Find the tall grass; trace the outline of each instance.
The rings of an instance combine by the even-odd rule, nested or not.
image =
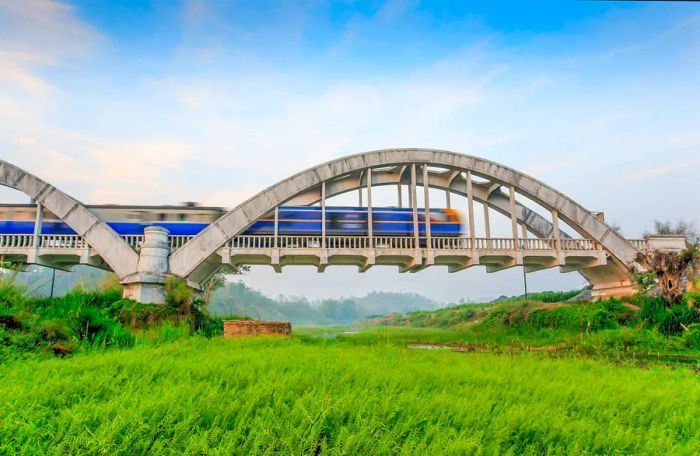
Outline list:
[[[0,454],[334,454],[697,454],[700,449],[700,429],[697,425],[700,400],[697,375],[688,370],[657,367],[644,370],[588,360],[551,360],[529,355],[512,357],[483,354],[413,351],[387,346],[356,346],[318,339],[313,343],[293,340],[227,340],[196,337],[164,345],[79,355],[67,360],[31,361],[0,367]]]

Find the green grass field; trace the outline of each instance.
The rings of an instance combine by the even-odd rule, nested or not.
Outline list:
[[[700,377],[690,369],[652,365],[646,369],[587,359],[553,359],[537,354],[505,355],[413,350],[380,342],[356,344],[345,341],[296,336],[290,340],[268,339],[229,340],[193,337],[162,344],[80,353],[68,359],[19,360],[0,366],[0,454],[461,454],[698,454],[700,450]]]

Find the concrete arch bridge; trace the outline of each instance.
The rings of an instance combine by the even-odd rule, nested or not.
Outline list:
[[[591,284],[594,296],[624,295],[633,292],[630,273],[637,251],[647,248],[683,248],[684,240],[677,238],[649,238],[642,240],[627,240],[605,223],[600,214],[592,212],[551,187],[525,174],[489,160],[454,152],[430,149],[390,149],[362,153],[334,160],[306,170],[275,184],[221,215],[195,236],[170,236],[167,230],[157,227],[146,228],[144,235],[120,235],[98,216],[96,211],[35,176],[9,163],[0,160],[0,184],[24,192],[36,206],[33,234],[0,234],[0,254],[7,260],[64,268],[77,264],[87,264],[116,272],[125,286],[125,295],[142,302],[163,302],[163,281],[169,276],[184,278],[192,288],[201,288],[216,273],[227,267],[250,264],[269,265],[279,271],[287,265],[315,265],[321,273],[328,265],[356,265],[362,272],[375,265],[395,265],[403,272],[416,272],[430,266],[445,265],[451,273],[480,264],[490,272],[521,265],[528,271],[557,267],[563,272],[579,271]],[[373,233],[372,189],[386,186],[396,186],[397,206],[412,210],[414,228],[410,236],[380,236]],[[451,207],[453,196],[458,194],[465,215],[465,232],[457,238],[432,235],[429,222],[422,233],[418,228],[419,214],[430,211],[430,188],[444,191],[447,208]],[[327,233],[326,200],[348,192],[358,192],[358,205],[366,208],[367,230],[363,236],[338,236]],[[321,232],[310,236],[292,236],[279,234],[279,207],[283,205],[316,205],[321,213]],[[74,234],[48,235],[42,233],[42,211],[49,211],[71,228]],[[510,236],[492,237],[489,212],[495,212],[509,219]],[[242,235],[251,225],[262,218],[274,219],[274,233],[267,235]],[[483,206],[483,236],[477,236],[475,209]],[[570,226],[571,232],[560,229],[560,224]]]

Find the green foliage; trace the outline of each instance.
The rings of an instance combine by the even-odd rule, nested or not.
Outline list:
[[[676,335],[683,332],[684,328],[696,323],[700,322],[700,313],[697,308],[688,304],[695,301],[695,294],[686,294],[683,299],[679,304],[669,306],[669,302],[664,297],[654,297],[642,296],[637,298],[636,302],[641,303],[641,308],[640,317],[649,325],[657,328],[662,334],[669,335]]]
[[[645,369],[581,359],[548,359],[537,355],[507,356],[479,353],[454,353],[436,350],[409,350],[384,345],[367,347],[335,341],[315,343],[298,340],[206,340],[194,337],[159,346],[91,353],[66,360],[27,361],[0,369],[0,454],[83,454],[106,448],[110,454],[518,454],[696,454],[700,441],[696,405],[700,400],[696,374],[689,370],[660,367]]]
[[[189,311],[189,306],[191,305],[193,297],[193,291],[187,285],[184,280],[177,278],[170,277],[165,280],[164,286],[165,290],[165,300],[167,305],[177,310],[182,315],[186,315]]]
[[[652,271],[648,271],[644,272],[636,272],[632,274],[633,281],[635,282],[638,293],[644,295],[648,295],[658,286],[658,281],[656,273]]]
[[[681,219],[674,225],[669,221],[663,221],[655,220],[654,223],[655,226],[654,230],[655,234],[662,235],[684,235],[689,242],[697,242],[698,238],[698,234],[693,223]],[[649,233],[645,233],[646,236]]]
[[[528,301],[537,301],[547,303],[555,303],[567,301],[581,294],[581,290],[570,290],[568,291],[548,291],[532,293],[528,294]],[[509,297],[503,297],[496,300],[495,302],[516,302],[523,301],[525,297],[523,294],[519,296]]]
[[[27,298],[22,287],[13,281],[0,281],[0,361],[40,354],[69,355],[80,349],[98,349],[131,347],[137,343],[139,332],[142,339],[151,337],[155,340],[168,341],[177,335],[181,337],[198,334],[210,337],[222,334],[223,326],[220,319],[209,316],[201,301],[194,299],[185,303],[176,300],[181,298],[190,299],[192,292],[183,293],[181,288],[175,286],[170,298],[171,305],[142,304],[122,298],[119,290],[111,286],[111,291],[99,292],[90,292],[75,290],[59,298]]]

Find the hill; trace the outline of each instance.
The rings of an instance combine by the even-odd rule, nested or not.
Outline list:
[[[215,292],[209,307],[210,311],[215,315],[223,317],[230,314],[251,316],[258,319],[290,321],[294,324],[313,325],[348,324],[371,315],[394,312],[405,312],[420,309],[435,309],[441,305],[421,295],[409,293],[372,292],[362,297],[352,297],[314,301],[298,297],[282,297],[274,299],[248,287],[242,282],[227,283],[227,284]]]

